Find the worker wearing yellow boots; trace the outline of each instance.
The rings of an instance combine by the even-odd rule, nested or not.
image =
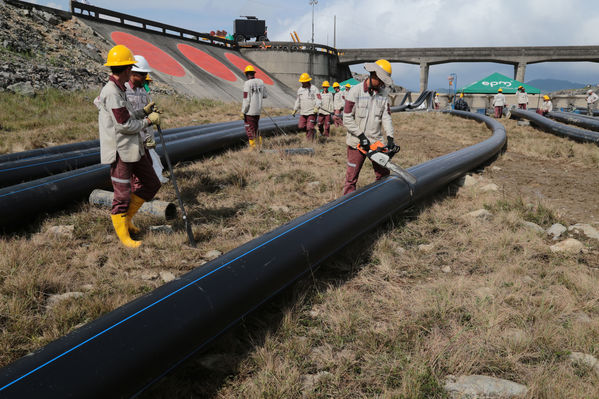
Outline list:
[[[306,129],[306,138],[311,141],[314,141],[315,133],[316,118],[320,105],[320,100],[318,97],[318,90],[315,86],[311,84],[311,78],[308,73],[301,73],[299,80],[302,86],[298,89],[293,111],[293,117],[299,110],[300,114],[300,118],[298,124],[298,129],[301,130]]]
[[[241,113],[249,143],[250,149],[255,149],[256,145],[256,140],[257,138],[261,147],[262,142],[262,138],[258,133],[259,120],[262,108],[263,99],[267,97],[264,83],[262,80],[255,77],[256,71],[252,65],[248,65],[244,70],[247,80],[244,84],[243,93],[243,99]]]
[[[331,116],[334,111],[334,102],[333,93],[329,93],[330,84],[328,81],[324,81],[322,85],[322,90],[317,97],[321,100],[320,106],[318,112],[318,126],[320,134],[326,137],[330,137],[330,130]]]
[[[148,151],[145,147],[140,131],[151,125],[160,126],[160,115],[153,111],[154,102],[136,111],[127,99],[125,83],[130,80],[132,69],[136,62],[132,52],[124,45],[117,45],[110,50],[105,65],[111,68],[109,80],[94,103],[99,108],[99,128],[101,163],[110,165],[110,172],[114,193],[111,215],[114,228],[122,244],[130,248],[135,248],[141,245],[141,241],[135,241],[130,236],[130,230],[135,230],[131,220],[145,201],[151,200],[159,189],[161,185],[155,172]],[[132,180],[137,180],[137,186],[132,190]]]

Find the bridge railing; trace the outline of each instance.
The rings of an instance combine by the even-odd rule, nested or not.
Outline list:
[[[239,48],[260,48],[264,50],[273,50],[295,52],[308,52],[325,53],[338,56],[343,54],[335,48],[329,46],[317,44],[292,42],[278,41],[264,41],[262,42],[240,43]]]
[[[82,3],[75,1],[71,1],[71,13],[80,18],[93,20],[138,30],[146,31],[172,37],[176,37],[197,42],[216,46],[237,48],[237,44],[233,41],[211,35],[207,33],[202,33],[182,28],[121,13],[87,4]]]

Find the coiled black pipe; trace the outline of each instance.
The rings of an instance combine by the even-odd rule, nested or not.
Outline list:
[[[512,117],[527,119],[535,125],[543,130],[556,135],[569,138],[581,142],[591,142],[599,145],[599,133],[581,129],[561,124],[543,116],[531,111],[516,109],[510,110]]]
[[[74,331],[0,370],[0,396],[7,399],[36,397],[53,398],[119,398],[135,396],[191,355],[204,348],[243,317],[303,276],[310,272],[330,256],[395,213],[404,209],[412,203],[408,186],[399,178],[391,176],[314,210],[186,274]],[[507,141],[503,125],[485,116],[461,111],[451,111],[451,114],[469,118],[486,123],[493,131],[491,139],[413,167],[408,170],[417,177],[414,201],[420,200],[497,154]]]
[[[28,158],[0,163],[0,187],[4,187],[21,183],[27,181],[41,178],[63,172],[81,168],[100,163],[100,151],[99,146],[91,148],[72,151],[65,153],[49,154],[39,157]],[[177,128],[174,132],[171,130],[170,134],[165,136],[165,142],[170,142],[219,131],[224,132],[233,129],[243,129],[243,122],[239,121],[208,125],[205,127]],[[261,125],[261,129],[268,129],[273,127],[274,122],[267,119]],[[161,142],[157,137],[157,143]]]
[[[403,104],[398,106],[390,107],[391,112],[401,112],[406,110],[407,109],[413,109],[418,107],[426,100],[433,95],[434,95],[434,91],[423,91],[419,96],[415,102],[410,104]]]
[[[0,189],[0,227],[11,228],[14,222],[34,217],[39,213],[54,210],[73,202],[87,197],[93,189],[110,187],[109,174],[109,165],[96,164],[91,166]],[[217,131],[170,142],[167,147],[172,162],[194,159],[204,154],[241,143],[246,137],[243,126]],[[279,130],[274,125],[261,127],[260,131],[264,136],[278,134]],[[297,120],[287,119],[277,122],[278,127],[283,129],[292,127],[297,124]],[[157,145],[157,152],[162,156],[162,147]]]
[[[567,112],[549,112],[546,116],[559,122],[575,125],[581,127],[585,129],[599,132],[599,119],[592,117],[587,116],[583,116],[579,114]]]

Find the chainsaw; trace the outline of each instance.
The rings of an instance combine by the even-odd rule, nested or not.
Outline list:
[[[414,187],[417,181],[415,176],[399,166],[391,162],[391,159],[395,153],[390,151],[382,142],[378,141],[371,144],[369,150],[367,151],[358,144],[357,149],[364,154],[374,162],[381,166],[386,168],[406,182],[410,190],[410,196],[413,196]]]

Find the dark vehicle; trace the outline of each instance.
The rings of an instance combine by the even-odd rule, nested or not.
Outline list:
[[[265,20],[260,20],[253,16],[245,16],[246,19],[234,19],[234,38],[236,42],[245,41],[255,37],[257,41],[268,41],[267,34],[267,28],[265,24]]]

